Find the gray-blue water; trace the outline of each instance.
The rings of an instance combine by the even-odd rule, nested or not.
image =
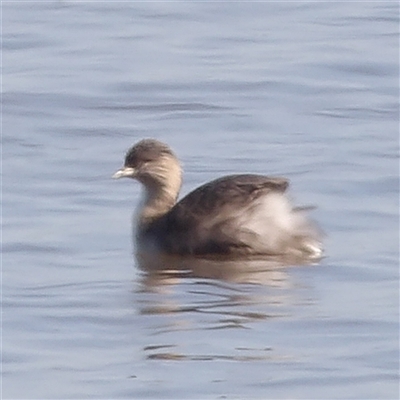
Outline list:
[[[4,399],[84,399],[88,398],[213,399],[396,399],[399,395],[399,167],[399,7],[397,2],[87,2],[51,1],[47,2],[2,2],[2,157],[3,176],[2,341],[2,395]],[[126,149],[142,137],[153,137],[169,143],[184,163],[185,177],[183,193],[221,174],[248,172],[284,175],[291,179],[291,193],[296,203],[318,205],[313,215],[325,232],[326,258],[318,265],[266,269],[250,274],[236,265],[212,265],[210,274],[152,275],[140,271],[132,254],[131,216],[141,194],[139,185],[129,181],[113,181],[110,176],[121,166]]]

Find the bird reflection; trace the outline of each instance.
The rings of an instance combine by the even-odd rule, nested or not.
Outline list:
[[[208,258],[182,257],[167,255],[158,253],[154,254],[145,253],[141,252],[136,254],[136,258],[138,266],[144,273],[143,280],[143,284],[149,287],[163,285],[176,284],[180,279],[187,278],[215,279],[221,281],[239,283],[250,283],[284,287],[287,285],[287,275],[286,268],[289,266],[298,265],[311,264],[310,259],[305,259],[290,257],[278,257],[246,258],[236,259],[221,257]]]
[[[253,324],[268,324],[276,319],[287,318],[293,311],[293,307],[299,300],[299,286],[288,271],[288,265],[293,265],[295,260],[269,259],[225,259],[220,257],[211,259],[174,257],[167,255],[139,253],[135,256],[141,272],[136,301],[140,315],[144,316],[147,326],[146,335],[149,339],[143,349],[147,359],[180,361],[189,360],[225,360],[246,361],[280,359],[284,357],[269,346],[268,339],[260,346],[251,346],[251,335]],[[207,332],[207,343],[205,347],[199,346],[198,338],[203,336]],[[224,352],[221,351],[220,333],[222,329],[225,343]],[[237,336],[238,329],[241,333]]]

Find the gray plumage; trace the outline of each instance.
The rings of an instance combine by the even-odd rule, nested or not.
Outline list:
[[[178,159],[167,145],[153,139],[144,139],[131,148],[126,155],[124,167],[115,173],[114,178],[129,177],[139,180],[145,186],[145,197],[143,205],[138,214],[137,239],[139,248],[146,251],[170,254],[203,256],[214,255],[242,256],[265,255],[303,255],[311,257],[319,257],[322,253],[319,231],[313,223],[306,217],[304,208],[293,208],[285,194],[289,184],[286,178],[249,174],[231,175],[220,178],[200,186],[176,203],[181,185],[181,170]]]

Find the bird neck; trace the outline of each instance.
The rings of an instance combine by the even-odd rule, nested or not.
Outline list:
[[[164,215],[175,205],[179,192],[180,187],[175,187],[172,185],[147,185],[145,189],[145,197],[138,215],[139,228],[145,228],[154,221],[160,218]]]

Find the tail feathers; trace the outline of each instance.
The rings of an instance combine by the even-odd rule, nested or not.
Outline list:
[[[321,239],[323,234],[319,227],[315,224],[313,220],[309,218],[306,213],[311,210],[316,208],[312,206],[310,207],[304,206],[306,207],[297,207],[293,209],[293,214],[295,217],[295,221],[296,221],[294,229],[295,235],[301,241],[300,250],[312,258],[320,258],[323,254],[323,248]]]
[[[303,249],[304,251],[309,257],[314,259],[321,258],[323,254],[323,250],[322,243],[316,240],[311,240],[309,239],[308,241],[304,241],[303,244]]]

